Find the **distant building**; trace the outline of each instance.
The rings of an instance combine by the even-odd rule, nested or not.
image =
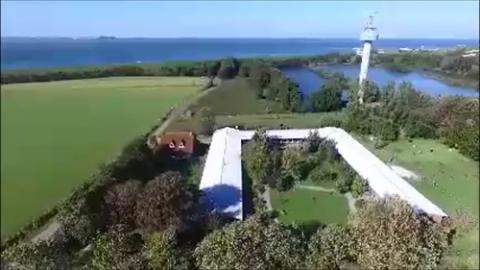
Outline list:
[[[401,52],[409,52],[413,51],[413,49],[406,47],[404,48],[399,48],[398,51]]]
[[[194,153],[195,149],[195,135],[191,132],[167,132],[157,139],[157,148],[162,151],[164,151],[172,155],[179,157],[184,156],[188,156]]]

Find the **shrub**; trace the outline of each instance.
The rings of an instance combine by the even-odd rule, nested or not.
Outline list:
[[[373,134],[375,135],[383,141],[388,142],[396,141],[399,135],[399,127],[391,121],[384,119],[378,119],[378,121],[376,125],[374,125],[373,130]]]
[[[368,190],[368,183],[362,178],[358,176],[355,176],[351,186],[351,192],[353,197],[356,198],[360,197],[363,194]]]
[[[100,270],[127,269],[145,269],[145,263],[143,259],[136,256],[140,251],[142,243],[138,235],[131,235],[127,234],[125,228],[118,226],[104,234],[98,236],[93,243],[93,249],[92,268]]]
[[[322,140],[319,136],[317,131],[313,132],[310,132],[308,136],[306,141],[307,143],[308,151],[311,153],[318,151],[318,149]]]
[[[148,269],[187,269],[185,265],[181,266],[181,255],[177,247],[177,236],[175,232],[171,230],[167,230],[162,232],[156,232],[147,236],[144,249],[145,256],[147,263]]]
[[[304,251],[301,238],[292,231],[268,218],[256,215],[251,217],[244,221],[234,223],[212,233],[205,237],[195,250],[194,255],[197,267],[200,269],[293,269],[302,267],[302,255]]]
[[[355,250],[357,261],[361,269],[435,269],[447,244],[447,235],[441,225],[433,223],[425,216],[417,214],[406,202],[397,198],[387,198],[376,201],[370,200],[365,201],[363,205],[357,209],[350,221],[352,234],[352,238],[355,243]]]
[[[311,106],[314,112],[327,112],[340,110],[342,105],[341,102],[341,94],[339,89],[335,86],[323,85],[321,89],[311,95]]]
[[[412,138],[436,138],[436,128],[432,122],[427,119],[425,114],[411,114],[406,123],[403,129],[407,137]]]
[[[2,252],[2,269],[44,269],[48,270],[63,269],[69,268],[69,256],[64,247],[52,241],[39,241],[31,243],[24,242],[13,246]]]
[[[322,229],[320,229],[311,237],[308,249],[308,254],[306,260],[306,265],[308,269],[340,269],[342,265],[353,260],[352,255],[353,243],[349,229],[335,224],[331,224]]]
[[[439,132],[445,143],[451,147],[457,147],[461,153],[475,160],[479,160],[479,154],[480,150],[479,143],[479,138],[480,120],[478,116],[479,114],[479,103],[477,99],[456,97],[454,98],[445,98],[436,106],[435,111],[436,119],[439,126]]]

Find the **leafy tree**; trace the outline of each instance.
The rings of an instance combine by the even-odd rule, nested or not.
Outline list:
[[[336,85],[332,83],[327,83],[322,86],[320,90],[312,94],[311,99],[311,104],[313,111],[318,112],[324,112],[335,111],[340,110],[342,105],[341,102],[341,92],[340,85]]]
[[[75,201],[68,204],[59,214],[59,221],[63,226],[68,238],[82,246],[88,245],[95,235],[98,225],[95,221],[95,213],[92,212],[87,205],[85,197]]]
[[[211,62],[209,66],[208,64],[207,71],[207,76],[211,78],[216,77],[219,69],[220,67],[220,63],[216,61],[212,63]]]
[[[429,117],[428,113],[422,112],[411,112],[407,120],[403,129],[407,137],[412,138],[435,138],[437,135],[437,131],[434,123]]]
[[[44,269],[48,270],[63,269],[69,268],[69,256],[66,251],[65,248],[50,240],[46,241],[40,241],[31,243],[23,242],[13,246],[3,251],[2,250],[1,261],[2,269],[22,269],[27,270]]]
[[[291,146],[286,148],[282,151],[281,166],[281,175],[285,177],[291,177],[295,181],[300,181],[304,177],[305,173],[301,171],[303,167],[302,164],[306,157],[303,153],[300,147]]]
[[[152,234],[148,235],[145,244],[145,251],[144,251],[148,269],[156,270],[157,269],[187,269],[185,262],[182,262],[182,255],[179,250],[177,246],[177,237],[176,233],[172,230],[167,230],[162,232],[156,232]]]
[[[311,237],[308,249],[308,253],[306,261],[306,265],[308,269],[340,269],[344,263],[353,261],[353,242],[349,229],[335,224],[330,224],[324,228],[320,229]]]
[[[389,142],[394,141],[398,138],[399,134],[399,129],[398,125],[397,125],[391,121],[384,119],[379,119],[373,130],[373,134],[379,137],[382,141]]]
[[[435,106],[434,110],[435,120],[439,127],[439,134],[447,145],[458,148],[461,153],[475,160],[479,160],[480,151],[479,140],[480,119],[479,118],[479,103],[477,99],[464,98],[460,97],[454,97],[452,98],[444,98],[440,103]]]
[[[136,211],[137,215],[136,220],[137,225],[141,228],[148,231],[163,230],[168,228],[179,229],[183,229],[185,215],[192,205],[192,197],[187,189],[180,173],[169,171],[158,176],[146,184],[142,193],[139,195],[136,206]]]
[[[133,227],[135,223],[135,209],[136,201],[137,197],[140,192],[141,188],[141,182],[133,180],[121,184],[117,184],[111,187],[106,193],[104,197],[104,202],[102,206],[103,214],[107,224],[110,226],[118,224],[122,224],[129,227]]]
[[[256,215],[249,218],[243,222],[237,222],[227,226],[220,230],[215,231],[203,239],[203,241],[196,247],[194,255],[198,269],[288,269],[301,268],[303,260],[302,255],[304,251],[302,243],[302,239],[293,232],[279,223],[273,222],[268,218]]]
[[[319,135],[317,131],[313,131],[315,132],[310,132],[308,136],[306,141],[307,143],[308,151],[311,153],[318,151],[320,144],[322,140]]]
[[[372,110],[368,107],[360,105],[355,101],[353,101],[348,103],[347,110],[347,119],[345,124],[348,130],[354,131],[363,134],[370,134],[374,125],[372,114]]]
[[[222,79],[230,79],[234,77],[238,72],[238,62],[236,59],[231,58],[222,60],[218,71],[217,76]]]
[[[368,183],[362,178],[358,176],[355,176],[352,183],[351,188],[351,192],[353,196],[354,197],[356,198],[360,196],[365,193],[368,189]]]
[[[270,84],[271,80],[269,69],[267,66],[259,62],[252,62],[250,66],[250,77],[255,81],[256,81],[260,89],[264,89],[265,88]]]
[[[106,233],[99,235],[93,244],[93,255],[91,264],[93,269],[103,270],[138,269],[145,269],[145,264],[144,260],[134,255],[138,255],[142,244],[140,238],[133,235],[127,234],[125,228],[122,226],[116,226]]]
[[[249,175],[253,180],[253,184],[257,187],[266,183],[266,177],[272,174],[273,168],[273,162],[272,158],[270,154],[270,149],[268,139],[263,131],[257,131],[253,139],[246,144],[244,154],[242,155],[245,162],[247,171]]]
[[[447,244],[447,239],[445,231],[441,226],[430,221],[428,217],[415,213],[413,209],[404,201],[397,198],[388,198],[379,200],[367,200],[357,211],[350,220],[352,236],[355,243],[355,250],[357,262],[362,269],[435,269]]]

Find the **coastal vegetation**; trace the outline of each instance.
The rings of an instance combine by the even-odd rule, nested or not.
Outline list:
[[[173,106],[186,97],[193,95],[202,86],[197,78],[175,77],[119,77],[111,78],[3,85],[1,93],[2,159],[1,203],[2,239],[51,207],[68,194],[70,190],[84,182],[97,166],[113,157],[127,141],[141,133],[147,131]],[[22,201],[17,199],[22,195]]]

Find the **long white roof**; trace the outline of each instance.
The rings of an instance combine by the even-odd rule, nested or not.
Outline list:
[[[335,142],[337,150],[344,159],[361,177],[367,181],[371,189],[380,197],[391,195],[397,195],[406,201],[414,208],[431,215],[447,216],[442,210],[430,201],[397,174],[388,166],[342,129],[330,127],[315,129],[294,129],[272,130],[265,131],[268,137],[282,139],[306,139],[311,132],[317,131],[320,137]],[[241,140],[251,140],[255,132],[250,130],[242,131],[230,128],[216,130],[213,136],[204,169],[200,185],[200,189],[204,191],[213,209],[230,215],[238,219],[243,219],[242,197]]]

